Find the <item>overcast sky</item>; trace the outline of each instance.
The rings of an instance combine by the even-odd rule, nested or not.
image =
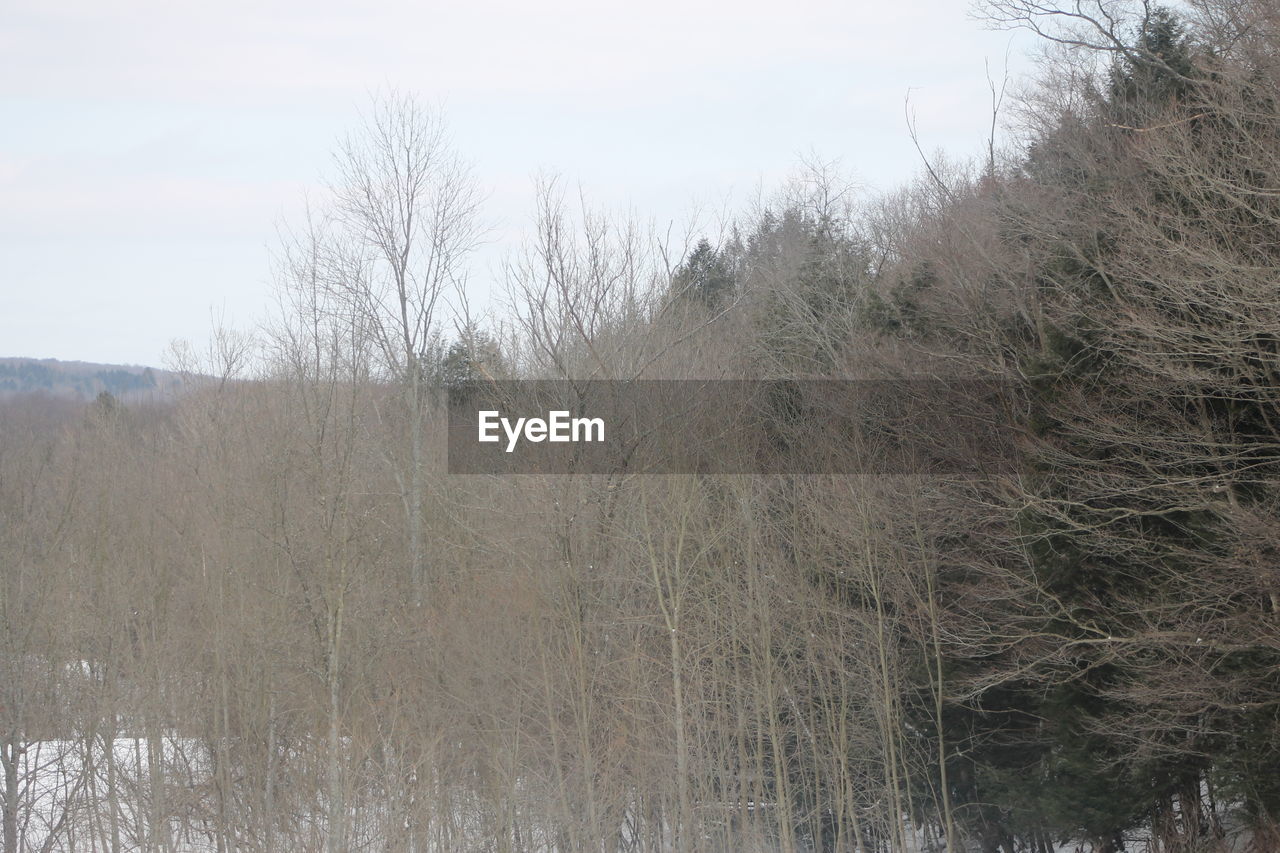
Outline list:
[[[778,185],[808,152],[835,160],[869,188],[891,188],[918,168],[903,114],[908,91],[925,147],[967,156],[980,151],[990,118],[986,62],[999,76],[1010,48],[1015,73],[1026,42],[973,21],[966,0],[791,0],[784,2],[669,0],[623,3],[602,0],[496,0],[339,3],[325,0],[183,2],[0,0],[0,355],[159,365],[172,338],[205,339],[213,315],[248,328],[270,301],[270,255],[278,223],[295,215],[301,198],[321,186],[337,138],[355,127],[370,92],[391,86],[444,106],[456,144],[474,164],[495,236],[472,274],[477,289],[488,288],[496,258],[516,244],[532,212],[532,179],[536,173],[557,172],[603,206],[679,223],[698,205],[711,209]]]

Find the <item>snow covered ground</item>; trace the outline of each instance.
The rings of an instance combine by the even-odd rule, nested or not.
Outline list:
[[[197,739],[170,736],[154,739],[124,735],[110,740],[101,736],[32,742],[14,753],[13,772],[5,784],[14,783],[12,818],[19,853],[124,853],[159,850],[175,853],[240,850],[321,850],[324,844],[323,803],[313,800],[305,814],[259,820],[260,832],[246,831],[246,814],[228,822],[238,828],[218,838],[219,816],[229,799],[220,796],[208,748]],[[511,833],[510,845],[499,845],[493,837],[491,817],[481,803],[452,796],[449,832],[428,832],[422,853],[501,850],[558,853],[556,834],[535,820],[523,819]],[[388,812],[374,800],[350,810],[347,850],[392,851],[400,848],[386,839]],[[735,833],[733,844],[707,835],[697,846],[711,853],[773,853],[783,848],[776,839]],[[725,816],[725,825],[751,820],[769,811],[768,803],[737,810],[725,803],[703,806]],[[944,853],[946,845],[926,832],[908,828],[908,853]],[[1244,851],[1247,847],[1247,832],[1227,819],[1218,851]],[[1127,853],[1155,851],[1148,833],[1135,833],[1124,840]],[[623,828],[617,837],[621,845],[651,850]],[[1088,852],[1088,845],[1060,844],[1054,853]],[[798,853],[811,853],[814,847],[797,838],[791,848]]]

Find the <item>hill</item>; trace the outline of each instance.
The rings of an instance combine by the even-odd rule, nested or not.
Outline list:
[[[118,365],[14,357],[0,359],[0,399],[29,394],[43,394],[67,400],[92,400],[104,391],[123,401],[157,400],[171,395],[181,389],[183,382],[179,374],[146,366]]]

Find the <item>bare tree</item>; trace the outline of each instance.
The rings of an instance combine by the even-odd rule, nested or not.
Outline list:
[[[403,461],[392,459],[400,485],[406,522],[408,574],[415,601],[425,601],[427,548],[423,523],[425,445],[424,422],[432,396],[430,388],[446,295],[465,284],[467,258],[482,237],[478,219],[480,196],[467,164],[453,151],[441,114],[406,96],[394,93],[375,98],[363,129],[345,140],[336,156],[338,173],[332,185],[333,206],[321,251],[329,256],[328,273],[322,283],[333,298],[332,306],[357,318],[379,358],[380,370],[399,386],[407,455]]]

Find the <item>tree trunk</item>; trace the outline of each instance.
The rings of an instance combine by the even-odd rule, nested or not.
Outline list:
[[[3,764],[4,785],[3,796],[3,853],[18,853],[18,825],[17,800],[19,788],[18,765],[24,750],[19,746],[16,732],[9,730],[0,744],[0,764]]]

